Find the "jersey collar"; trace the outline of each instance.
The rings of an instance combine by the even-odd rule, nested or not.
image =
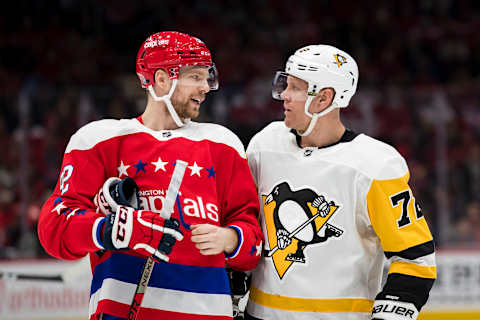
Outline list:
[[[331,144],[325,146],[317,147],[318,149],[322,149],[330,147],[340,143],[347,142],[349,142],[356,138],[359,134],[347,128],[341,138],[337,141]],[[302,149],[301,144],[301,136],[293,129],[292,128],[289,132],[294,134],[296,139],[297,146]]]

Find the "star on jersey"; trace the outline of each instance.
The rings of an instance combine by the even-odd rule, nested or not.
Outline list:
[[[215,174],[216,172],[213,167],[213,166],[212,164],[211,168],[207,168],[206,170],[207,170],[209,174],[208,173],[208,178],[212,177],[215,178]]]
[[[70,209],[69,208],[70,212],[65,212],[65,213],[67,216],[67,221],[71,216],[75,215],[76,216],[81,215],[85,215],[86,210],[83,209],[79,210],[79,208],[75,208],[73,211]]]
[[[259,256],[261,254],[262,244],[262,242],[261,241],[259,245],[252,245],[250,250],[249,255],[254,256],[252,255]]]
[[[68,220],[71,216],[75,215],[75,213],[80,209],[76,208],[74,210],[67,214],[67,215],[66,219]]]
[[[137,175],[140,171],[144,171],[142,172],[146,173],[145,166],[149,163],[143,163],[140,159],[138,163],[133,165],[137,170],[136,169],[136,173]]]
[[[259,256],[261,254],[262,246],[262,242],[260,242],[258,246],[255,246],[256,250],[256,254],[254,255]]]
[[[117,168],[119,175],[117,176],[121,177],[122,175],[129,176],[127,170],[131,166],[135,167],[136,169],[135,175],[142,171],[146,174],[146,166],[150,163],[155,166],[154,172],[161,171],[167,172],[166,165],[170,164],[175,167],[176,163],[172,162],[164,161],[160,156],[156,161],[148,162],[144,162],[140,160],[135,164],[129,165],[125,164],[122,159],[120,166]],[[216,172],[214,169],[213,165],[209,168],[205,168],[198,165],[196,161],[194,161],[193,165],[186,167],[191,169],[190,176],[197,175],[200,179],[202,176],[200,171],[205,170],[209,173],[207,178],[214,178],[215,180]]]
[[[57,197],[54,201],[54,203],[55,207],[58,203],[62,202],[62,201],[61,197]]]
[[[162,161],[161,157],[160,156],[156,162],[152,162],[153,165],[155,165],[155,172],[156,172],[160,169],[166,172],[166,168],[164,167],[169,163],[167,162]]]
[[[64,202],[60,202],[55,208],[50,211],[52,212],[56,211],[58,216],[59,215],[62,214],[62,210],[68,208],[62,203]]]
[[[117,169],[119,173],[119,175],[117,176],[121,177],[123,175],[128,176],[127,169],[131,166],[129,165],[125,165],[122,160],[120,165]]]
[[[194,162],[194,164],[192,166],[188,166],[188,167],[191,171],[191,175],[189,176],[193,176],[195,174],[199,176],[197,177],[201,177],[200,173],[200,170],[204,169],[203,168],[203,167],[198,166],[196,162]]]

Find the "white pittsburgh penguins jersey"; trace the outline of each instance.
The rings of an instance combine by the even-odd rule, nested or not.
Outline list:
[[[299,148],[295,135],[281,122],[273,122],[252,138],[247,150],[248,162],[257,186],[261,205],[261,224],[265,237],[264,253],[257,268],[253,272],[247,311],[252,316],[262,319],[293,319],[352,320],[369,319],[375,297],[381,290],[382,268],[388,256],[391,262],[389,273],[432,279],[436,277],[435,259],[433,249],[422,252],[428,243],[433,248],[433,240],[426,222],[408,184],[409,174],[405,160],[393,147],[363,134],[358,135],[350,141],[339,143],[323,148]],[[400,254],[416,250],[416,255]]]

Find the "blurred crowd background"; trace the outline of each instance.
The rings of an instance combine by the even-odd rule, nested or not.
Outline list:
[[[352,130],[366,133],[395,146],[407,160],[410,169],[412,189],[429,223],[439,248],[480,248],[480,36],[480,2],[472,0],[358,1],[215,0],[165,1],[95,0],[32,0],[1,3],[0,33],[0,259],[46,257],[36,237],[36,224],[42,204],[56,184],[65,147],[70,136],[82,125],[97,119],[135,117],[142,113],[146,100],[135,73],[135,59],[138,48],[147,36],[157,31],[174,30],[188,33],[203,39],[211,50],[220,74],[221,90],[209,94],[202,106],[202,116],[197,120],[223,124],[238,134],[246,146],[251,137],[268,123],[283,118],[282,104],[271,99],[271,81],[275,71],[283,69],[286,59],[298,48],[308,44],[331,44],[348,52],[357,60],[360,72],[359,87],[349,107],[342,112],[342,117]]]

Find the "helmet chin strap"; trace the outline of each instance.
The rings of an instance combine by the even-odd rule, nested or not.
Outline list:
[[[148,90],[154,101],[162,101],[165,103],[170,114],[175,123],[178,127],[182,127],[190,121],[190,118],[185,118],[185,122],[182,122],[182,121],[175,110],[171,102],[171,96],[172,96],[175,89],[178,81],[177,79],[173,79],[172,85],[171,88],[167,94],[163,96],[159,97],[156,95],[152,85],[148,86]]]
[[[305,108],[304,110],[305,114],[311,118],[311,119],[307,128],[303,133],[300,133],[297,129],[297,133],[301,136],[308,136],[312,131],[319,117],[323,116],[328,113],[334,109],[338,107],[337,104],[332,102],[332,104],[320,113],[310,113],[308,110],[309,106],[315,97],[316,96],[308,96],[305,104]]]

